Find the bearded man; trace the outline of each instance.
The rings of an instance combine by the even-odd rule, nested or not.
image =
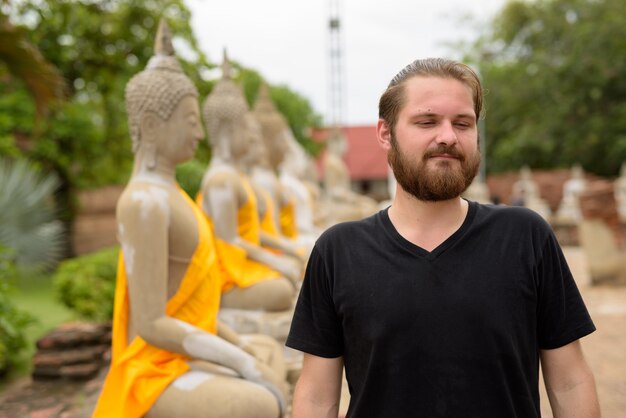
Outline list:
[[[347,417],[539,417],[539,368],[540,364],[555,417],[600,417],[594,379],[582,353],[579,339],[596,330],[549,224],[526,208],[483,205],[460,198],[477,173],[480,161],[477,124],[482,108],[482,89],[478,76],[466,65],[445,59],[426,59],[413,62],[396,75],[380,99],[377,134],[398,182],[392,206],[362,221],[340,224],[323,233],[313,249],[286,345],[304,352],[303,370],[294,395],[293,418],[337,417],[343,365],[351,395]]]

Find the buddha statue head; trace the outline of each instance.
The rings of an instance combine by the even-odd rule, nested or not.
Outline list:
[[[256,166],[268,166],[268,153],[263,138],[261,125],[254,114],[249,110],[244,117],[243,126],[244,124],[247,152],[241,157],[241,164],[248,169],[251,169]]]
[[[218,155],[227,150],[229,155],[233,158],[239,158],[241,154],[246,152],[246,144],[244,118],[249,109],[241,88],[232,80],[230,62],[225,50],[222,65],[222,78],[218,81],[205,101],[203,108],[203,114],[208,133],[210,143]]]
[[[288,148],[285,136],[289,129],[287,122],[284,117],[276,108],[270,97],[268,87],[263,83],[260,88],[253,112],[261,125],[263,135],[263,139],[268,153],[268,160],[272,168],[277,169],[284,158]]]
[[[347,140],[342,130],[338,127],[333,127],[330,131],[328,140],[327,141],[327,148],[329,152],[338,157],[341,157],[347,152],[348,146]]]
[[[133,151],[137,157],[140,153],[147,159],[146,164],[149,169],[153,169],[156,163],[156,152],[168,151],[177,152],[181,155],[172,157],[178,161],[192,158],[198,138],[203,135],[197,102],[198,92],[191,80],[185,75],[174,54],[170,31],[165,21],[161,19],[155,43],[155,54],[150,60],[145,70],[135,75],[127,84],[125,92],[126,107]],[[179,134],[174,136],[188,135],[190,144],[179,144],[172,140],[167,143],[167,139],[160,141],[155,140],[154,136],[164,136],[164,129],[172,124],[172,131]],[[182,124],[185,129],[180,131]],[[182,147],[186,149],[176,149]]]

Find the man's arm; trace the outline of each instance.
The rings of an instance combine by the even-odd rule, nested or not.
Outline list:
[[[567,345],[556,349],[541,350],[541,361],[544,379],[551,407],[555,418],[565,417],[570,418],[578,417],[583,418],[600,418],[600,409],[593,374],[584,357],[579,339]]]
[[[343,357],[333,358],[324,358],[305,353],[301,375],[298,380],[293,397],[293,418],[337,418],[338,414],[342,379],[343,363]]]

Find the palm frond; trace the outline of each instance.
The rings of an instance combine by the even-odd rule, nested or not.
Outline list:
[[[58,221],[53,196],[59,185],[58,179],[52,175],[45,176],[24,160],[18,160],[13,163],[0,158],[0,243],[14,250],[18,265],[36,268],[47,268],[52,266],[62,257],[66,237],[62,224]]]
[[[66,83],[59,71],[43,57],[36,47],[28,41],[23,31],[11,24],[7,18],[0,15],[0,53],[0,62],[4,63],[11,74],[24,82],[33,97],[38,115],[43,115],[50,104],[55,101],[63,98],[67,89]]]

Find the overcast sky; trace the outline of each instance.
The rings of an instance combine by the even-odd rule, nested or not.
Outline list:
[[[505,4],[505,0],[343,0],[341,20],[342,27],[345,107],[344,120],[348,125],[371,124],[376,123],[378,98],[392,77],[403,67],[414,59],[435,56],[461,58],[449,44],[477,37],[479,23],[484,22]],[[186,0],[193,14],[192,25],[201,47],[211,61],[221,62],[222,50],[226,48],[230,58],[258,71],[272,84],[285,84],[310,100],[315,110],[329,119],[327,86],[329,82],[328,67],[329,60],[328,31],[329,0],[224,0],[219,2],[207,0]]]

